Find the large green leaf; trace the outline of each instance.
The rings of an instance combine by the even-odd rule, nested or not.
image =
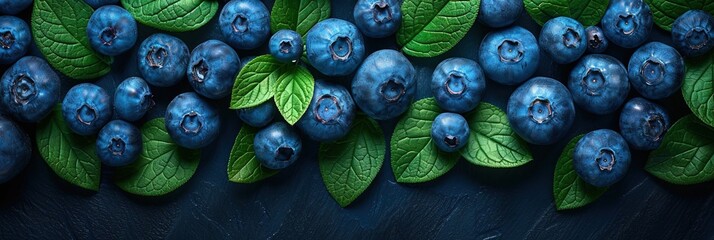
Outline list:
[[[609,0],[524,0],[524,6],[528,13],[538,24],[542,25],[549,20],[556,17],[563,16],[569,17],[577,20],[584,25],[587,26],[595,25],[600,22],[609,4]]]
[[[689,10],[696,9],[705,10],[710,14],[714,14],[714,0],[645,0],[649,5],[652,11],[653,19],[658,26],[670,32],[673,23],[679,16]]]
[[[331,8],[329,0],[276,0],[271,11],[271,31],[274,33],[280,30],[285,29],[293,30],[304,36],[318,21],[326,19],[330,16]]]
[[[574,138],[567,144],[558,160],[555,169],[553,187],[553,195],[555,200],[556,208],[559,210],[572,209],[582,207],[598,199],[607,189],[595,187],[583,181],[577,174],[574,169],[573,162],[573,152],[576,144],[584,135],[579,135]]]
[[[291,66],[281,75],[276,80],[274,86],[275,100],[276,106],[287,123],[291,125],[295,124],[302,116],[306,111],[312,99],[314,91],[314,78],[306,68],[301,66]]]
[[[290,65],[280,62],[270,55],[262,55],[252,60],[243,67],[238,75],[233,86],[230,107],[232,109],[239,109],[253,107],[258,105],[270,99],[274,96],[273,87],[277,79],[286,73]]]
[[[686,71],[684,81],[682,87],[682,93],[685,101],[694,114],[703,121],[711,126],[714,126],[714,52],[712,52],[700,57],[686,60]]]
[[[121,0],[122,4],[126,10],[132,14],[136,20],[143,24],[166,31],[177,32],[183,32],[197,29],[209,22],[217,12],[219,7],[219,0]]]
[[[265,179],[278,173],[278,171],[263,167],[260,162],[256,157],[253,146],[254,138],[258,130],[244,124],[238,134],[230,154],[227,171],[229,180],[233,182],[242,183],[253,183]]]

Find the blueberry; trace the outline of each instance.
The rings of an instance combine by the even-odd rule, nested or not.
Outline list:
[[[394,34],[400,26],[402,21],[401,4],[396,0],[359,0],[355,5],[353,15],[356,25],[365,36],[375,38],[383,38]]]
[[[64,119],[67,125],[74,133],[85,136],[95,134],[107,123],[111,120],[112,114],[111,103],[111,98],[104,89],[96,85],[89,83],[83,83],[75,86],[70,89],[63,100],[62,111]]]
[[[232,0],[225,5],[220,13],[219,22],[219,28],[226,42],[235,48],[244,50],[257,48],[261,45],[268,39],[270,32],[270,18],[268,10],[264,4],[258,0]]]
[[[674,22],[671,30],[674,47],[684,55],[694,57],[703,55],[711,50],[714,45],[714,20],[710,14],[702,10],[689,10],[677,18]]]
[[[176,96],[170,103],[167,108],[165,118],[166,129],[173,140],[180,146],[191,149],[196,149],[204,147],[212,143],[218,136],[220,129],[221,122],[217,111],[195,93],[191,92],[187,92]]]
[[[523,1],[519,0],[481,0],[478,16],[479,21],[487,26],[494,28],[498,28],[507,26],[513,23],[520,17],[524,7]]]
[[[685,71],[684,60],[675,49],[665,44],[658,42],[651,42],[641,47],[633,53],[629,61],[628,68],[628,73],[629,79],[633,86],[643,97],[651,99],[663,99],[673,94],[679,90],[683,82]]]
[[[625,101],[630,90],[630,86],[625,67],[621,62],[611,56],[599,54],[592,54],[584,57],[576,64],[570,74],[568,86],[573,98],[574,102],[587,111],[596,114],[608,114],[616,111]]]
[[[94,8],[98,8],[106,5],[117,4],[119,3],[119,0],[84,0],[85,2]]]
[[[603,53],[608,47],[609,43],[602,30],[602,29],[597,26],[590,26],[585,29],[587,36],[587,52],[594,53]]]
[[[306,39],[306,45],[307,57],[312,66],[320,72],[328,76],[345,76],[350,74],[356,70],[361,64],[365,54],[365,50],[362,37],[356,26],[348,21],[334,18],[330,18],[317,23],[307,34]]]
[[[530,77],[536,72],[540,59],[540,52],[538,44],[532,33],[522,27],[514,26],[505,29],[493,31],[487,34],[481,43],[478,58],[486,76],[490,79],[504,85],[514,85],[522,83]]]
[[[577,21],[568,17],[557,17],[548,21],[544,24],[539,37],[539,47],[558,64],[563,64],[572,63],[582,56],[587,49],[587,36],[584,27]]]
[[[630,164],[631,158],[630,151],[626,142],[617,132],[607,129],[599,129],[586,134],[577,142],[573,154],[573,162],[575,171],[582,180],[591,185],[598,187],[607,187],[612,185],[622,179],[626,174]]]
[[[270,39],[269,43],[269,47],[271,55],[279,61],[284,62],[294,62],[298,60],[302,55],[303,51],[303,45],[301,36],[296,32],[292,30],[280,30],[273,35]]]
[[[126,166],[134,162],[139,155],[142,149],[142,138],[139,129],[130,123],[120,120],[114,120],[105,125],[99,133],[95,144],[96,150],[96,154],[104,165],[114,167],[119,167]]]
[[[260,128],[265,126],[272,122],[275,117],[278,113],[278,111],[273,101],[271,100],[263,103],[257,106],[250,108],[241,109],[237,110],[240,119],[246,124],[252,127]]]
[[[406,111],[411,103],[415,95],[416,89],[415,69],[406,57],[399,52],[392,50],[380,50],[370,54],[354,76],[351,89],[354,100],[361,110],[374,119],[381,120],[393,119]]]
[[[628,48],[634,48],[644,43],[649,36],[653,24],[652,13],[648,5],[642,0],[613,0],[610,4],[601,21],[601,25],[606,38],[611,42],[621,47]]]
[[[0,82],[2,100],[0,103],[4,109],[18,120],[28,122],[38,122],[50,113],[59,100],[61,92],[60,84],[60,78],[53,70],[44,59],[32,56],[26,56],[19,60],[4,73]]]
[[[296,126],[306,135],[313,140],[321,142],[325,142],[338,140],[344,137],[349,131],[355,116],[355,104],[347,89],[343,86],[322,81],[316,81],[313,96],[307,111],[297,123]]]
[[[276,122],[261,130],[255,135],[254,142],[254,148],[256,157],[264,167],[271,169],[283,169],[293,164],[299,157],[302,147],[302,143],[298,134],[287,124],[283,122]]]
[[[132,15],[124,9],[115,5],[108,5],[98,8],[90,17],[86,31],[91,47],[99,53],[110,56],[116,56],[125,52],[132,48],[136,42],[138,33],[137,24]]]
[[[229,45],[217,40],[209,40],[195,47],[192,52],[187,73],[190,84],[197,93],[205,97],[213,99],[219,99],[230,95],[236,76],[240,69],[240,60],[238,55]]]
[[[567,134],[573,123],[575,118],[575,111],[573,101],[571,95],[563,84],[553,79],[545,77],[535,77],[519,87],[513,92],[508,101],[507,110],[507,117],[514,131],[525,140],[530,143],[540,145],[547,145],[552,144],[560,140]]]
[[[139,71],[143,77],[149,84],[160,87],[169,87],[175,85],[185,77],[189,59],[189,50],[185,43],[178,38],[165,34],[158,33],[150,36],[142,42],[138,50],[137,57],[138,67]]]
[[[120,83],[115,92],[114,97],[114,108],[118,118],[128,121],[136,121],[140,119],[153,107],[154,103],[152,99],[153,96],[147,83],[143,79],[136,77],[131,77]]]
[[[32,38],[29,26],[22,19],[12,16],[0,16],[0,64],[9,64],[13,63],[25,55],[30,47]]]
[[[0,14],[15,15],[19,13],[31,5],[32,5],[33,1],[34,0],[0,0]]]
[[[669,116],[663,107],[642,98],[633,98],[626,103],[621,113],[619,121],[620,131],[622,135],[632,148],[640,150],[654,150],[659,146],[665,134],[670,126],[670,121]]]
[[[479,103],[485,91],[486,86],[485,77],[481,68],[475,61],[464,58],[450,58],[441,62],[436,68],[432,76],[431,85],[431,89],[438,105],[443,109],[450,112],[464,113],[473,110]]]
[[[432,124],[431,129],[431,137],[437,147],[444,152],[456,152],[465,146],[468,141],[470,130],[467,122],[462,115],[454,113],[446,112],[438,115]]]
[[[0,184],[7,182],[17,175],[26,167],[30,160],[32,151],[30,139],[28,135],[15,123],[9,119],[0,116]]]

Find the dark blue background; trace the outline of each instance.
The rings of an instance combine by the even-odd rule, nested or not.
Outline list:
[[[305,143],[304,155],[296,165],[267,180],[253,184],[236,184],[227,181],[226,169],[229,152],[241,124],[234,113],[228,109],[228,100],[213,102],[222,109],[223,130],[218,140],[202,152],[202,160],[195,175],[186,185],[169,195],[157,198],[138,197],[123,192],[112,183],[110,168],[104,168],[100,190],[96,193],[83,190],[69,184],[57,177],[36,152],[29,166],[14,180],[0,186],[0,239],[31,238],[126,239],[165,238],[182,239],[205,238],[215,239],[226,238],[339,238],[460,239],[526,238],[541,239],[560,238],[601,239],[605,238],[694,239],[714,237],[714,184],[708,183],[692,186],[675,186],[656,179],[642,171],[647,153],[635,152],[630,172],[624,180],[613,187],[596,202],[582,209],[563,212],[555,212],[552,194],[553,173],[555,164],[567,139],[552,146],[531,146],[535,161],[515,169],[490,169],[474,166],[462,160],[446,175],[430,183],[418,184],[396,184],[391,170],[388,156],[381,171],[370,188],[350,206],[343,209],[332,199],[322,183],[316,158],[318,143]],[[454,49],[439,57],[428,59],[411,59],[418,72],[420,98],[429,96],[428,84],[434,67],[443,59],[456,56],[475,59],[480,41],[489,30],[477,22],[470,32]],[[97,82],[110,91],[124,78],[138,75],[135,49],[116,59],[112,72]],[[617,129],[617,115],[595,116],[578,109],[576,123],[567,138],[599,128]],[[215,19],[197,32],[176,34],[192,48],[208,38],[220,38]],[[154,88],[159,104],[145,120],[162,116],[166,105],[174,95],[190,89],[185,81],[180,88],[165,89]],[[502,108],[514,87],[501,86],[490,80],[485,100]],[[572,65],[558,66],[543,56],[538,75],[564,80]],[[689,112],[680,94],[658,103],[665,105],[676,120]],[[353,1],[332,1],[332,16],[352,20]],[[382,40],[366,39],[368,52],[384,48],[397,48],[393,37]],[[538,36],[539,28],[525,12],[516,24],[526,27]],[[608,51],[626,64],[633,50],[611,47]],[[669,43],[670,39],[667,33],[655,27],[652,39]],[[381,122],[385,135],[389,138],[396,121]],[[139,42],[157,30],[141,26]],[[239,51],[240,56],[264,54],[267,50],[264,46],[256,51]],[[63,87],[65,91],[75,83],[65,79]],[[34,136],[34,125],[25,125],[26,130]],[[350,77],[335,80],[347,83]],[[265,1],[268,7],[272,7],[272,1]],[[40,55],[35,48],[31,54]]]

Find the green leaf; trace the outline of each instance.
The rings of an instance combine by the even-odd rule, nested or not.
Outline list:
[[[141,129],[142,134],[143,148],[139,157],[134,163],[128,166],[116,169],[115,174],[115,183],[123,190],[133,194],[145,196],[159,196],[172,192],[187,182],[194,174],[198,166],[200,159],[200,151],[183,148],[174,143],[165,128],[165,123],[163,118],[156,118],[144,124]]]
[[[549,20],[556,17],[565,16],[575,19],[585,26],[591,26],[599,23],[605,12],[609,4],[609,0],[524,0],[524,6],[529,15],[541,26]]]
[[[684,100],[695,115],[708,125],[714,126],[714,52],[709,53],[700,57],[686,60],[686,71],[682,87],[681,87]]]
[[[219,0],[122,0],[121,2],[125,9],[131,13],[137,21],[145,25],[167,31],[176,32],[184,32],[197,29],[209,22],[217,12],[219,8]]]
[[[51,115],[38,124],[38,128],[36,134],[36,140],[40,155],[55,173],[61,178],[75,185],[89,190],[98,191],[100,183],[100,177],[101,163],[95,153],[95,139],[91,137],[86,137],[74,134],[67,126],[62,115],[61,105],[58,105],[54,110]]]
[[[287,29],[294,30],[301,35],[304,35],[318,22],[328,18],[330,16],[331,8],[329,0],[276,0],[271,11],[271,29],[273,33],[277,32],[278,30]]]
[[[658,178],[671,183],[678,184],[695,184],[709,181],[714,179],[714,129],[693,116],[689,115],[677,121],[668,131],[665,135],[659,148],[650,153],[648,161],[645,166],[645,170]]]
[[[290,66],[277,60],[270,55],[263,55],[255,58],[245,65],[240,71],[233,86],[230,109],[238,109],[247,108],[256,106],[270,99],[274,96],[273,87],[278,78],[288,73],[287,70]]]
[[[101,77],[110,71],[112,59],[95,52],[91,47],[86,32],[86,28],[93,9],[81,0],[35,0],[31,20],[32,35],[39,50],[53,67],[70,78],[83,80]]]
[[[278,171],[263,167],[260,162],[256,157],[253,146],[254,138],[258,130],[244,124],[241,128],[237,136],[229,157],[228,170],[228,177],[230,181],[240,183],[254,183],[277,174]]]
[[[478,13],[480,0],[435,0],[431,1],[415,0],[405,0],[402,5],[403,20],[400,28],[397,32],[397,43],[404,48],[401,50],[406,54],[417,57],[433,57],[444,53],[456,45],[466,34],[475,22]]]
[[[413,104],[401,120],[397,124],[391,139],[391,166],[397,182],[408,183],[426,182],[437,178],[448,172],[456,163],[459,157],[459,153],[446,153],[439,150],[433,142],[431,136],[431,126],[435,118],[441,111],[433,98],[428,98],[417,101]]]
[[[607,189],[595,187],[583,181],[577,174],[574,169],[573,162],[573,153],[576,143],[585,135],[580,135],[575,137],[567,144],[558,160],[555,168],[553,188],[553,193],[557,210],[575,209],[576,208],[582,207],[598,199]]]
[[[649,5],[653,15],[653,19],[658,26],[665,30],[670,31],[673,23],[678,17],[686,12],[686,11],[694,9],[705,10],[710,14],[714,14],[714,0],[645,0]]]
[[[487,167],[502,168],[517,167],[529,162],[533,159],[525,141],[520,138],[511,128],[505,113],[497,107],[491,104],[482,101],[475,110],[465,116],[470,128],[470,135],[466,147],[461,150],[461,154],[465,159],[474,164]]]
[[[381,129],[374,120],[368,118],[360,115],[355,120],[349,134],[344,139],[333,142],[321,144],[320,148],[319,161],[320,171],[325,185],[328,191],[331,195],[342,207],[346,207],[362,194],[369,186],[380,171],[385,158],[386,147],[383,133]]]
[[[277,78],[274,86],[275,100],[276,106],[287,123],[293,125],[300,119],[307,109],[313,96],[314,88],[314,78],[306,68],[301,66],[292,66],[287,68],[285,72]]]

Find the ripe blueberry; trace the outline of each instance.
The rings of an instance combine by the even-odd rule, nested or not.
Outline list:
[[[454,113],[446,112],[438,115],[432,124],[431,129],[431,134],[432,140],[439,149],[446,152],[456,152],[465,146],[468,141],[470,130],[467,122],[462,115]]]
[[[29,162],[32,150],[29,136],[15,123],[9,119],[0,116],[0,184],[4,183],[12,179],[22,171]]]
[[[306,40],[306,45],[307,57],[312,66],[320,72],[328,76],[345,76],[350,74],[356,70],[361,64],[365,54],[365,50],[362,36],[355,25],[347,21],[334,18],[329,18],[318,23],[307,33]]]
[[[0,103],[6,111],[16,119],[27,122],[38,122],[50,113],[59,100],[61,92],[60,85],[60,78],[53,70],[46,61],[41,58],[32,56],[26,56],[19,60],[3,74],[0,84],[2,100]]]
[[[526,82],[515,90],[509,98],[507,108],[507,116],[514,131],[525,140],[530,143],[538,145],[547,145],[552,144],[560,140],[567,134],[573,123],[575,118],[575,111],[573,101],[571,95],[565,86],[556,80],[545,77],[536,77]]]
[[[19,13],[23,10],[32,5],[33,1],[34,0],[0,0],[0,14],[15,15]]]
[[[587,36],[584,27],[577,21],[568,17],[557,17],[548,21],[544,24],[539,37],[539,45],[542,50],[553,59],[553,61],[559,64],[567,64],[575,61],[583,55],[587,48]]]
[[[134,162],[139,155],[142,149],[142,138],[139,129],[130,123],[120,120],[113,120],[105,125],[100,131],[95,145],[96,149],[96,154],[104,165],[114,167],[119,167],[126,166]]]
[[[633,149],[644,150],[654,150],[659,146],[665,134],[670,126],[669,116],[663,107],[642,98],[633,98],[626,103],[621,113],[619,121],[620,131],[625,140],[628,142]]]
[[[507,26],[513,23],[520,17],[524,7],[523,1],[519,0],[481,0],[478,16],[479,21],[487,26],[494,28],[498,28]]]
[[[616,45],[626,48],[634,48],[644,43],[649,36],[653,24],[652,13],[648,5],[642,0],[615,0],[610,3],[601,21],[603,31],[608,40]]]
[[[665,44],[658,42],[651,42],[641,47],[633,53],[629,61],[628,68],[628,73],[629,79],[633,86],[643,97],[651,99],[662,99],[667,97],[679,90],[683,82],[685,71],[684,60],[675,49]]]
[[[228,96],[231,92],[235,77],[238,73],[240,69],[240,60],[237,53],[229,45],[217,40],[208,40],[193,49],[187,71],[189,82],[195,91],[202,96],[213,99],[219,99]]]
[[[714,20],[710,14],[702,10],[689,10],[677,18],[674,22],[671,29],[673,45],[676,49],[684,55],[694,57],[703,55],[711,50],[714,45]]]
[[[138,33],[137,24],[132,15],[124,9],[115,5],[109,5],[98,8],[90,17],[86,31],[91,47],[99,53],[110,56],[116,56],[125,52],[132,48],[136,42]]]
[[[359,0],[355,5],[353,15],[356,25],[365,36],[373,38],[383,38],[394,34],[400,26],[402,21],[401,4],[396,0]]]
[[[486,76],[490,79],[504,85],[516,85],[522,83],[536,72],[540,59],[540,52],[538,44],[532,33],[522,27],[514,26],[505,29],[497,30],[491,32],[486,35],[481,44],[478,57]]]
[[[475,61],[464,58],[450,58],[439,63],[433,73],[431,83],[431,89],[438,105],[443,109],[450,112],[464,113],[473,110],[479,103],[485,91],[486,86],[485,77],[481,68]]]
[[[273,35],[270,39],[269,43],[269,47],[271,55],[279,61],[284,62],[294,62],[298,60],[302,55],[303,51],[303,44],[301,36],[297,32],[290,30],[280,30]]]
[[[85,136],[95,134],[107,123],[111,120],[112,115],[111,102],[111,98],[104,89],[96,85],[89,83],[83,83],[75,86],[70,89],[63,100],[62,111],[64,119],[67,125],[74,133]]]
[[[195,93],[188,92],[176,96],[170,103],[167,108],[165,118],[166,129],[173,140],[180,146],[191,149],[196,149],[204,147],[212,143],[218,136],[220,129],[221,122],[217,111],[209,104],[202,99]]]
[[[597,26],[590,26],[585,29],[587,36],[587,52],[594,53],[601,53],[605,51],[608,47],[609,43],[602,30],[602,29]]]
[[[226,42],[236,49],[253,49],[258,47],[266,41],[270,33],[270,18],[268,10],[261,0],[232,0],[225,5],[220,13],[219,22],[219,28]]]
[[[0,16],[0,64],[9,64],[13,63],[25,55],[30,47],[32,39],[30,28],[22,19],[12,16]]]
[[[316,81],[313,97],[307,111],[297,123],[296,126],[306,135],[311,139],[316,141],[325,142],[338,140],[345,136],[349,131],[355,116],[355,104],[347,89],[343,86],[322,81]]]
[[[273,101],[271,100],[263,103],[257,106],[250,108],[241,109],[237,110],[238,115],[241,120],[246,124],[252,127],[259,128],[263,127],[267,125],[272,122],[275,117],[278,113],[278,111]]]
[[[147,83],[143,79],[136,77],[131,77],[120,83],[115,92],[114,97],[114,109],[118,118],[128,121],[136,121],[142,118],[154,104],[152,98],[153,96]]]
[[[185,77],[189,59],[189,50],[185,43],[178,38],[166,34],[158,33],[150,36],[143,41],[138,49],[137,58],[139,72],[148,83],[154,86],[163,87],[169,87],[175,85]]]
[[[287,124],[283,122],[276,122],[261,130],[255,135],[254,142],[254,149],[256,157],[264,167],[271,169],[284,169],[291,165],[299,158],[302,148],[302,143],[298,134]]]
[[[605,187],[610,186],[623,178],[627,172],[631,159],[630,151],[626,142],[617,132],[607,129],[599,129],[586,134],[577,142],[573,154],[573,162],[575,171],[582,180],[591,185],[598,187]]]
[[[627,71],[622,63],[611,56],[599,54],[592,54],[584,57],[575,65],[570,74],[568,87],[575,103],[587,111],[596,114],[606,114],[614,112],[625,102],[630,89],[630,85],[627,75]]]
[[[107,5],[114,4],[118,4],[119,2],[119,0],[84,0],[85,2],[94,8],[98,8]]]
[[[400,53],[394,50],[380,50],[371,54],[364,62],[357,72],[352,82],[352,95],[356,104],[369,116],[374,119],[381,120],[391,119],[400,115],[406,111],[413,100],[416,90],[415,69],[406,57]]]

